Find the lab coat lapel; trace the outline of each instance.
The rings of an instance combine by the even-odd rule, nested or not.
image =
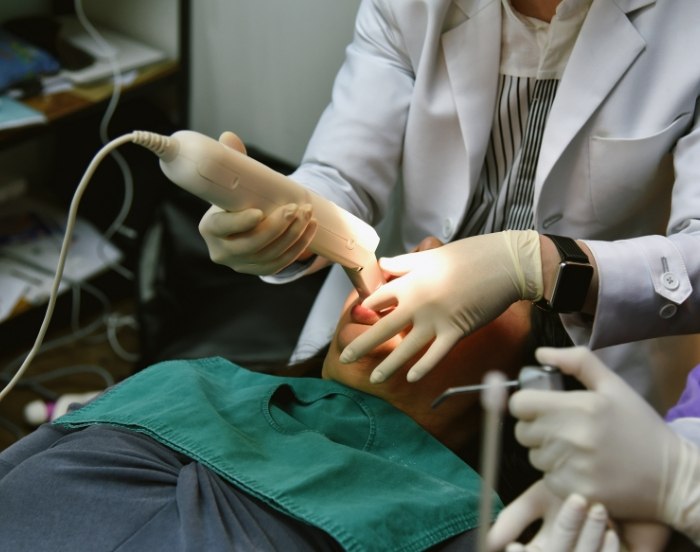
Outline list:
[[[457,0],[453,4],[467,16],[465,20],[443,34],[442,43],[449,80],[455,103],[461,131],[468,155],[470,183],[478,179],[491,129],[498,79],[501,26],[500,0]]]
[[[594,0],[559,85],[544,134],[535,183],[535,203],[537,203],[542,186],[553,167],[568,145],[582,128],[644,48],[645,42],[629,19],[626,13],[656,0]]]

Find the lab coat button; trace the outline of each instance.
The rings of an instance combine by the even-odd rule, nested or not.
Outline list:
[[[448,239],[452,237],[453,228],[453,224],[451,220],[446,218],[443,222],[443,227],[442,231],[443,235],[443,238]]]
[[[667,303],[659,310],[659,314],[661,318],[666,319],[670,319],[676,314],[677,310],[677,306],[672,303]]]
[[[674,274],[670,272],[666,272],[661,275],[661,281],[663,286],[670,291],[674,291],[680,287],[680,282],[678,278]]]

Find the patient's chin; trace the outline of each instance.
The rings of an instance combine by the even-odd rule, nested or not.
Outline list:
[[[337,334],[337,344],[341,351],[357,338],[368,330],[370,326],[362,324],[348,323],[339,330]],[[397,336],[383,343],[368,353],[367,357],[372,357],[378,361],[382,360],[396,348],[401,338]]]
[[[341,350],[348,346],[353,340],[363,334],[369,326],[359,324],[347,324],[339,330],[337,336],[337,341]]]
[[[363,389],[367,386],[373,385],[368,380],[374,366],[378,363],[371,359],[366,357],[349,364],[344,364],[340,362],[338,356],[327,356],[323,364],[322,375],[323,379],[330,379],[354,388]]]
[[[386,343],[355,361],[347,364],[341,363],[339,359],[340,353],[353,339],[363,333],[362,327],[344,327],[338,334],[324,362],[322,373],[322,377],[335,380],[352,387],[365,390],[376,386],[369,381],[370,375],[374,369],[394,348]]]

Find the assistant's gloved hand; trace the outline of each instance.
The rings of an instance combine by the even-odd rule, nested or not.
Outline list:
[[[432,369],[460,338],[476,330],[497,317],[517,300],[540,300],[543,290],[539,235],[534,231],[506,231],[463,239],[435,249],[380,260],[381,268],[391,276],[399,276],[382,286],[363,302],[363,306],[376,311],[393,308],[389,313],[346,347],[340,357],[342,362],[353,362],[395,335],[411,327],[406,336],[394,351],[376,367],[371,376],[373,382],[382,382],[427,346],[427,352],[412,366],[407,375],[408,381],[416,381]]]
[[[228,266],[238,272],[259,275],[269,275],[278,272],[300,258],[310,255],[307,249],[316,232],[316,224],[312,217],[311,204],[302,205],[290,204],[278,208],[265,217],[259,209],[252,208],[237,212],[228,212],[213,205],[203,216],[199,224],[199,230],[205,241],[211,258],[215,263]],[[241,140],[232,132],[224,132],[218,141],[229,147],[245,153],[245,148]]]
[[[590,500],[604,503],[615,519],[654,520],[668,524],[700,542],[700,451],[690,443],[673,433],[651,406],[618,376],[607,368],[585,347],[563,349],[539,348],[536,354],[539,362],[556,366],[580,380],[590,390],[567,392],[520,390],[512,396],[509,403],[511,413],[521,420],[516,424],[516,437],[521,444],[530,448],[530,462],[545,473],[544,480],[550,490],[562,498],[576,491]]]
[[[620,550],[620,542],[615,532],[608,527],[608,519],[606,509],[600,504],[589,505],[581,495],[572,494],[563,502],[546,488],[543,482],[539,481],[532,486],[503,510],[489,532],[487,544],[490,551],[495,552],[504,549],[508,552],[616,552]],[[539,519],[543,520],[542,526],[532,541],[527,544],[520,544],[514,542],[529,525]]]

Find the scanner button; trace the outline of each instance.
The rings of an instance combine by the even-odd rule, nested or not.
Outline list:
[[[216,184],[233,190],[238,186],[239,180],[239,176],[222,165],[210,159],[204,159],[197,164],[197,168],[200,175],[204,178]]]
[[[356,240],[351,238],[346,241],[346,248],[351,250],[355,248],[356,244]]]

